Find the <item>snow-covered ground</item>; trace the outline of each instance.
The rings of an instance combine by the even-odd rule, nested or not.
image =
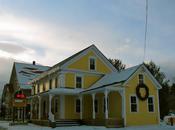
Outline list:
[[[32,124],[24,125],[9,126],[9,122],[0,121],[0,127],[7,128],[9,130],[175,130],[175,126],[170,126],[163,124],[155,126],[156,125],[152,126],[142,126],[134,127],[118,128],[107,128],[103,127],[91,126],[82,126],[66,127],[58,127],[56,128],[44,127]]]

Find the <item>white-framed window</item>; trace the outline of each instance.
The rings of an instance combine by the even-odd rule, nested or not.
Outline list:
[[[148,108],[148,112],[154,112],[154,97],[153,96],[149,96],[147,100]]]
[[[133,96],[130,96],[130,111],[133,112],[138,112],[138,100],[136,96],[135,95],[131,95]]]
[[[76,109],[75,107],[76,113],[80,113],[81,109],[80,99],[76,99],[75,105]]]
[[[144,75],[143,74],[139,74],[139,76],[138,74],[139,84],[143,84],[144,82]]]
[[[95,113],[98,113],[98,99],[96,99],[94,100],[95,108]]]
[[[90,57],[89,60],[89,69],[92,70],[96,70],[96,58],[94,57]]]
[[[76,84],[75,83],[76,87],[77,88],[82,88],[83,86],[83,80],[82,76],[76,76],[75,82]]]

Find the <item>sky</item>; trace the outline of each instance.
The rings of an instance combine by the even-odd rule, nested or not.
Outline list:
[[[148,27],[146,51],[146,57],[144,61],[144,42],[145,20],[145,0],[0,0],[0,87],[2,92],[3,85],[9,81],[10,76],[13,64],[14,61],[27,62],[32,63],[33,59],[39,64],[51,66],[61,61],[75,53],[93,44],[94,44],[103,52],[106,57],[110,58],[121,59],[123,63],[130,67],[142,63],[143,61],[147,62],[152,60],[157,64],[170,80],[175,76],[175,30],[175,0],[149,0],[148,9]]]

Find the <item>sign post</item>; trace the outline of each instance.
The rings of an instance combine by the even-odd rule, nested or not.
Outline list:
[[[21,89],[20,91],[18,91],[14,94],[13,107],[13,122],[14,122],[16,117],[18,118],[21,117],[22,117],[22,120],[24,124],[24,113],[25,115],[24,110],[25,106],[26,108],[27,103],[26,99],[26,95],[22,93]],[[18,114],[19,112],[20,115],[18,117],[16,115],[16,109]],[[22,109],[22,113],[21,111]]]

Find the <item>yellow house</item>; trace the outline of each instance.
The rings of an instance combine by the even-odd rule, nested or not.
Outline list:
[[[159,114],[159,100],[158,91],[161,87],[160,85],[147,69],[144,64],[141,64],[127,69],[120,72],[118,72],[103,54],[99,51],[95,45],[92,45],[55,65],[43,73],[32,81],[33,86],[31,100],[31,119],[33,123],[44,125],[57,126],[86,124],[87,125],[100,125],[110,127],[118,127],[138,125],[143,125],[158,124],[160,119]]]

